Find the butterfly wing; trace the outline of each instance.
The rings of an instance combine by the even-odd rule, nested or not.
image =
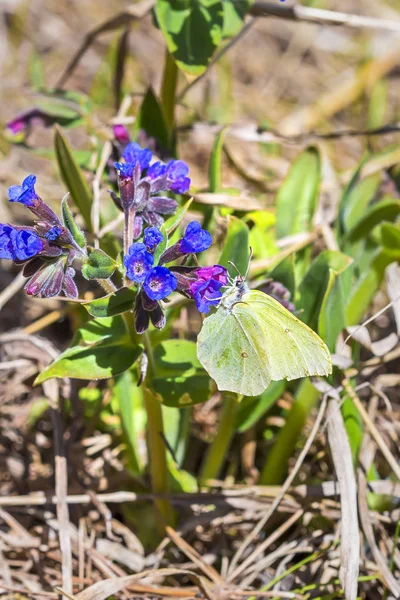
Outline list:
[[[259,333],[257,320],[247,311],[238,318],[234,310],[230,311],[221,305],[216,313],[207,317],[198,336],[197,345],[198,358],[211,377],[215,380],[219,390],[226,390],[249,396],[255,396],[263,392],[270,382],[269,370],[265,367],[269,359],[262,347],[257,349],[256,338]]]
[[[229,309],[221,305],[216,313],[206,318],[198,338],[198,358],[211,377],[216,381],[219,390],[227,390],[250,396],[260,395],[272,380],[289,380],[314,375],[324,376],[330,374],[332,370],[329,350],[318,335],[270,296],[258,291],[249,291]]]
[[[308,376],[328,376],[332,371],[332,367],[330,353],[326,345],[316,333],[285,308],[277,301],[270,296],[255,290],[243,295],[242,301],[234,306],[233,310],[241,321],[243,315],[250,311],[259,324],[260,334],[258,340],[258,346],[262,346],[268,355],[268,374],[272,380],[280,380],[285,379],[290,380]]]

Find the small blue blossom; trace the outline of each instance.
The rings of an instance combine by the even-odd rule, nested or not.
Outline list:
[[[14,230],[8,225],[0,224],[0,258],[4,259],[13,260],[14,256],[13,244],[11,235]]]
[[[163,242],[164,237],[160,231],[160,230],[154,227],[150,227],[145,229],[144,234],[144,243],[146,247],[150,250],[154,250],[158,245],[162,240]]]
[[[191,282],[189,286],[190,293],[195,301],[198,311],[204,313],[209,313],[210,307],[218,304],[221,298],[221,287],[226,286],[228,282],[227,269],[219,265],[215,265],[213,266],[200,268],[195,271],[197,278],[196,280]]]
[[[42,251],[44,246],[43,243],[37,235],[33,232],[25,230],[19,230],[16,235],[14,240],[14,244],[15,258],[20,261],[24,261],[37,255]]]
[[[123,153],[123,157],[126,163],[131,163],[134,167],[138,161],[142,170],[146,169],[149,165],[152,158],[152,153],[150,149],[146,148],[143,149],[138,143],[130,142],[126,147]]]
[[[201,252],[209,248],[212,242],[212,235],[207,231],[202,229],[200,224],[195,221],[191,221],[187,227],[184,236],[179,243],[180,249],[184,254],[197,253]]]
[[[183,194],[187,192],[190,187],[189,168],[187,164],[183,161],[179,160],[171,160],[167,165],[167,175],[169,183],[170,190],[174,192]]]
[[[48,231],[44,234],[44,236],[47,240],[51,241],[55,241],[61,234],[62,232],[62,228],[57,226],[54,226]]]
[[[130,280],[139,283],[143,283],[143,282],[152,269],[154,262],[154,258],[147,250],[145,245],[141,243],[135,243],[130,246],[127,254],[124,258],[124,265],[126,269],[126,273]]]
[[[34,187],[36,182],[36,176],[32,174],[25,178],[21,186],[16,185],[10,186],[8,192],[9,200],[12,202],[19,202],[27,206],[33,206],[34,202],[37,197],[37,195]]]
[[[152,269],[145,279],[143,287],[146,293],[151,300],[160,300],[166,297],[176,289],[177,285],[177,279],[167,267],[157,266]]]
[[[115,162],[114,165],[119,174],[122,179],[128,179],[132,177],[135,164],[131,163],[123,163]]]
[[[154,163],[148,168],[148,170],[146,176],[147,177],[152,180],[154,180],[165,175],[167,171],[167,165],[159,161],[158,161]]]
[[[220,301],[221,297],[220,285],[214,279],[209,281],[202,281],[194,288],[193,299],[195,300],[196,306],[199,312],[207,314],[209,311],[211,306],[217,305]]]

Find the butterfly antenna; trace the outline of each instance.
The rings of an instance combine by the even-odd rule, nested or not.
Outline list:
[[[251,262],[253,254],[253,250],[251,246],[249,248],[249,256],[248,263],[245,275],[245,279],[247,279],[249,272]]]
[[[239,270],[235,264],[231,261],[228,261],[228,265],[229,264],[234,267],[234,268],[237,272],[240,275],[238,276],[242,276]]]

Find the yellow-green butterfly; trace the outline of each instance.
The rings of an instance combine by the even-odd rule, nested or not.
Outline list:
[[[239,276],[222,296],[217,311],[205,319],[197,341],[197,351],[200,362],[216,383],[219,390],[225,390],[248,396],[255,396],[261,394],[272,380],[291,380],[308,376],[328,376],[332,371],[331,357],[328,348],[317,334],[269,295],[257,290],[250,290],[243,277]]]

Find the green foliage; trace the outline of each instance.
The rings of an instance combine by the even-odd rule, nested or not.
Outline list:
[[[221,42],[224,23],[224,15],[223,2],[218,0],[163,0],[156,0],[155,13],[158,24],[165,38],[169,52],[173,55],[179,67],[191,75],[200,75],[206,68],[215,50]]]
[[[254,0],[223,0],[223,38],[233,37],[240,31],[245,17],[251,5],[253,4]]]
[[[87,260],[82,267],[82,273],[85,278],[89,280],[100,279],[107,279],[112,276],[117,266],[116,262],[102,250],[98,249],[93,249],[90,253]]]
[[[162,108],[152,88],[150,87],[145,96],[141,105],[135,125],[136,130],[139,131],[140,129],[144,130],[149,137],[154,137],[162,149],[166,151],[171,150],[171,137]]]
[[[237,276],[238,271],[244,275],[248,266],[249,256],[249,230],[245,223],[241,220],[233,216],[229,216],[228,221],[227,234],[225,240],[224,247],[218,262],[221,265],[227,268],[229,273],[233,277]],[[231,261],[236,267],[236,269],[228,262]]]
[[[84,235],[81,229],[75,221],[71,211],[68,205],[66,196],[62,201],[61,205],[62,215],[62,220],[64,225],[70,232],[74,240],[80,248],[84,248],[86,245],[86,240]]]
[[[61,175],[71,195],[85,222],[86,227],[88,231],[92,231],[91,217],[92,195],[88,184],[75,160],[74,156],[68,141],[63,134],[60,128],[56,127],[55,136],[55,149],[57,160]]]
[[[43,370],[37,378],[35,383],[38,384],[52,378],[62,378],[66,377],[89,380],[110,378],[126,370],[135,362],[142,352],[142,346],[133,344],[126,330],[124,323],[120,317],[113,317],[89,321],[77,331],[70,345],[56,360]]]
[[[208,400],[209,394],[209,378],[198,360],[195,343],[185,340],[168,340],[157,345],[154,350],[154,355],[156,366],[156,375],[152,381],[152,386],[155,392],[161,396],[164,404],[173,407],[185,407]]]
[[[286,386],[285,382],[281,381],[277,382],[273,381],[261,396],[253,397],[244,397],[239,404],[237,415],[237,430],[242,433],[246,431],[256,424],[281,396],[284,391]]]
[[[91,316],[98,318],[110,317],[118,315],[133,309],[137,292],[134,290],[126,287],[122,287],[115,292],[83,304],[83,305]]]
[[[321,178],[321,161],[318,149],[314,147],[309,147],[293,163],[285,180],[278,192],[276,199],[277,225],[276,229],[278,238],[305,232],[311,229],[313,215],[317,205]]]

